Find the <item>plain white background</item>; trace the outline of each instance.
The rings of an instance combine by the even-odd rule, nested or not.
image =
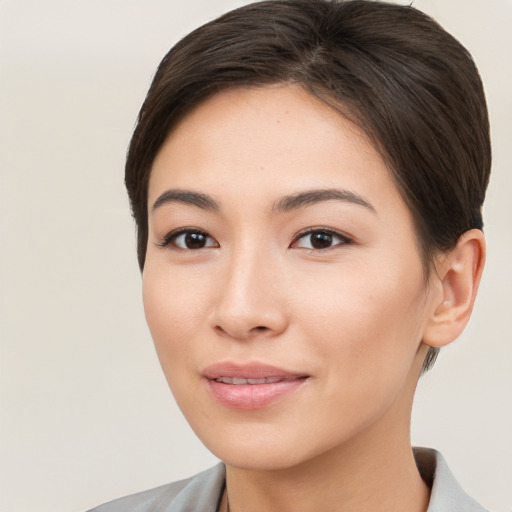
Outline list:
[[[161,373],[143,317],[133,226],[123,185],[124,155],[139,108],[158,62],[177,39],[220,13],[248,2],[240,0],[67,0],[0,0],[0,325],[1,333],[0,414],[0,512],[79,512],[106,500],[188,476],[216,462],[191,432],[174,403]],[[412,425],[413,443],[440,448],[460,482],[476,499],[495,511],[512,511],[512,374],[511,297],[512,143],[512,2],[505,0],[418,0],[413,4],[431,14],[470,49],[481,70],[488,94],[494,149],[494,166],[485,213],[489,252],[488,262],[473,318],[464,336],[441,354],[435,369],[420,382]]]

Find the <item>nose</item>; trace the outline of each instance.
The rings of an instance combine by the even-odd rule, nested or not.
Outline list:
[[[288,317],[284,299],[282,273],[273,259],[264,256],[261,252],[246,250],[230,258],[225,263],[225,269],[218,278],[223,283],[220,287],[213,313],[212,324],[218,334],[240,340],[244,340],[255,337],[261,337],[268,338],[277,336],[286,330],[288,323]]]

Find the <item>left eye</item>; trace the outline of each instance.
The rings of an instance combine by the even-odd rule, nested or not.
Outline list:
[[[351,243],[351,240],[347,237],[331,230],[323,229],[314,229],[298,235],[292,243],[292,247],[297,248],[302,248],[316,250],[325,250],[337,246]]]

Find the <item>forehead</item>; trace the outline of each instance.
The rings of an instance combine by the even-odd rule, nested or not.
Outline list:
[[[222,193],[236,185],[240,194],[252,193],[258,188],[269,201],[281,192],[288,193],[292,189],[327,187],[342,187],[356,192],[401,201],[400,197],[385,163],[361,129],[314,96],[298,86],[279,85],[260,88],[237,89],[220,93],[197,106],[172,130],[156,157],[152,169],[149,192],[149,204],[165,188],[203,188],[213,195]]]

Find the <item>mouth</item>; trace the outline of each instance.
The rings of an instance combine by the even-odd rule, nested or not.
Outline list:
[[[299,389],[308,381],[310,376],[306,374],[292,372],[271,366],[260,364],[239,365],[230,363],[213,365],[205,369],[203,373],[213,398],[222,405],[234,409],[250,410],[264,408],[290,395]]]
[[[277,377],[269,378],[255,378],[231,377],[219,377],[213,380],[217,381],[215,382],[220,382],[225,384],[236,385],[244,385],[271,384],[285,380],[289,380]]]

